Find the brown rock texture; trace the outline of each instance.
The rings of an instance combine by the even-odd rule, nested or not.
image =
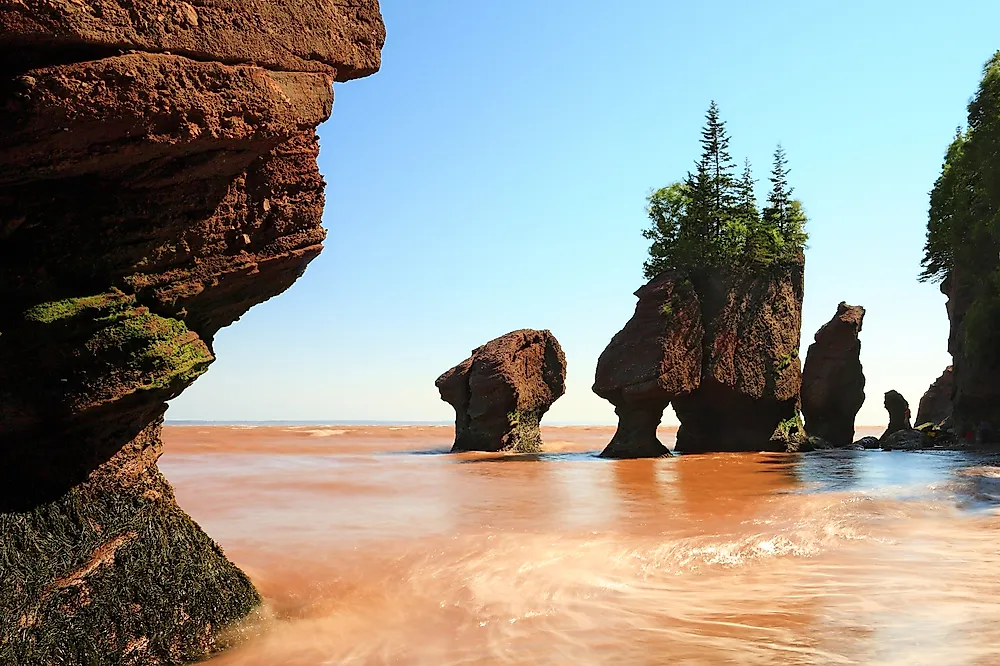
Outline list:
[[[887,429],[883,434],[880,439],[884,441],[891,435],[902,430],[912,430],[910,409],[908,403],[900,393],[894,390],[890,390],[885,393],[884,398],[884,405],[889,414],[890,419]]]
[[[442,399],[452,405],[456,412],[456,437],[452,451],[535,452],[542,450],[539,424],[542,417],[565,390],[566,364],[565,356],[556,338],[547,330],[522,329],[501,336],[474,350],[469,358],[441,375],[435,382]]]
[[[841,301],[834,317],[817,331],[813,342],[808,348],[802,376],[801,402],[806,431],[812,437],[819,437],[835,447],[849,447],[853,442],[855,418],[865,399],[864,389],[865,380],[860,359],[861,344],[858,336],[862,328],[865,311],[862,306],[851,306]]]
[[[619,426],[611,442],[602,453],[603,457],[620,458],[655,457],[671,454],[657,438],[656,431],[664,410],[677,396],[694,391],[701,383],[702,351],[704,332],[699,299],[692,283],[679,273],[668,272],[660,275],[634,293],[639,299],[633,316],[599,357],[593,389],[596,394],[615,405]]]
[[[1000,441],[1000,358],[992,349],[977,349],[966,344],[969,316],[973,309],[976,282],[989,280],[998,267],[994,263],[980,266],[952,265],[949,275],[941,284],[941,291],[948,297],[947,308],[950,325],[948,349],[952,356],[952,425],[956,433],[964,439],[982,444],[994,444]]]
[[[797,422],[801,374],[798,355],[804,260],[769,268],[763,275],[713,270],[687,276],[667,271],[636,292],[639,301],[634,316],[612,340],[599,359],[593,391],[616,406],[620,426],[603,455],[607,457],[647,457],[668,453],[655,436],[664,408],[671,403],[681,423],[675,450],[686,452],[764,450],[785,450],[801,430]]]
[[[175,504],[170,487],[156,469],[164,404],[189,385],[213,362],[212,337],[253,306],[287,289],[322,249],[323,180],[318,170],[316,126],[332,112],[332,84],[377,71],[384,32],[377,1],[284,0],[192,3],[151,0],[17,0],[0,4],[0,520],[0,641],[0,663],[181,663],[201,658],[219,646],[216,636],[228,623],[246,616],[260,600],[247,579]]]
[[[932,383],[920,400],[915,424],[919,426],[928,423],[939,424],[952,416],[952,398],[954,387],[953,366],[948,366],[939,378]]]

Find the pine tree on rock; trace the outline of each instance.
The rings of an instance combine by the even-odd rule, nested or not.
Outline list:
[[[769,179],[772,185],[771,191],[768,197],[768,205],[764,211],[764,217],[766,222],[773,225],[784,238],[786,232],[791,206],[792,188],[789,187],[787,178],[789,171],[787,167],[787,157],[780,143],[775,150],[772,171]]]
[[[748,271],[760,270],[775,262],[798,261],[807,237],[804,228],[806,220],[800,202],[791,198],[792,190],[788,183],[787,157],[779,144],[770,178],[772,189],[762,214],[758,207],[754,190],[755,182],[748,160],[741,177],[734,176],[735,166],[729,152],[729,137],[714,100],[706,113],[706,122],[701,134],[701,156],[683,181],[652,192],[647,199],[647,210],[652,226],[642,232],[651,242],[649,257],[643,267],[645,276],[650,279],[666,269],[687,271],[725,267]]]

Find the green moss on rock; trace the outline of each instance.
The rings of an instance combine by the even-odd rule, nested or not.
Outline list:
[[[158,315],[136,302],[135,296],[114,290],[99,295],[42,303],[24,312],[24,319],[40,326],[39,334],[72,340],[79,350],[73,357],[72,370],[60,390],[71,397],[71,402],[78,411],[140,391],[159,390],[181,390],[206,371],[214,357],[206,344],[182,320]]]
[[[181,664],[202,659],[223,646],[218,635],[226,626],[247,616],[261,600],[245,574],[225,558],[220,548],[176,505],[166,479],[152,466],[134,487],[90,483],[74,488],[59,499],[23,513],[0,513],[0,664]]]
[[[143,378],[134,390],[146,390],[166,387],[175,380],[189,383],[205,372],[214,358],[203,341],[180,320],[158,316],[141,307],[128,310],[111,319],[108,325],[95,333],[85,345],[88,350],[96,356],[117,355],[122,352],[129,352],[131,366],[142,372]]]
[[[73,318],[81,314],[93,314],[98,315],[119,313],[125,311],[134,304],[135,298],[118,290],[113,290],[110,292],[93,296],[65,299],[39,304],[27,310],[24,314],[24,318],[29,321],[39,323],[52,323]]]

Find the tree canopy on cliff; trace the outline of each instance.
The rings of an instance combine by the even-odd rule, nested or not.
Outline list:
[[[927,236],[920,281],[939,281],[955,277],[961,280],[963,289],[971,297],[969,308],[963,319],[967,351],[977,355],[1000,356],[1000,217],[1000,83],[1000,51],[984,65],[984,74],[977,93],[968,106],[968,126],[963,132],[960,128],[946,152],[941,174],[931,191]]]
[[[807,241],[805,230],[806,219],[800,202],[792,198],[792,189],[788,184],[787,158],[780,145],[776,150],[770,180],[772,187],[764,209],[758,207],[750,163],[746,160],[742,176],[735,176],[735,165],[729,153],[729,137],[714,100],[708,110],[701,140],[702,155],[685,179],[653,192],[647,198],[647,212],[652,225],[643,231],[644,237],[652,241],[644,268],[645,278],[650,279],[665,270],[686,270],[724,266],[755,270],[780,262],[797,260]]]

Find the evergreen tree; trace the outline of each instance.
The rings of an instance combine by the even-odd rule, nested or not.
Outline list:
[[[763,215],[763,224],[775,241],[775,258],[781,260],[794,260],[806,245],[807,235],[805,231],[806,217],[800,202],[792,198],[793,188],[787,183],[790,170],[784,148],[779,144],[775,150],[772,171],[769,179],[772,187]]]
[[[740,217],[748,222],[755,220],[759,221],[759,213],[757,209],[757,202],[754,190],[755,181],[752,176],[751,166],[749,160],[745,160],[744,171],[737,188],[738,193],[737,204],[737,210]]]
[[[787,179],[789,172],[787,168],[787,157],[780,143],[775,150],[772,171],[769,179],[772,185],[771,191],[768,197],[768,205],[764,210],[764,218],[766,223],[774,226],[783,238],[786,232],[790,213],[792,188],[789,187]]]
[[[755,182],[748,160],[740,178],[734,177],[734,164],[729,153],[729,137],[716,105],[713,101],[707,113],[701,139],[702,152],[693,172],[689,172],[684,181],[655,191],[647,199],[647,213],[653,225],[642,233],[652,242],[649,259],[644,263],[644,273],[648,279],[665,270],[695,270],[725,267],[758,270],[776,262],[797,260],[807,238],[804,229],[806,219],[799,201],[791,199],[792,189],[788,184],[787,158],[780,144],[775,153],[774,164],[770,178],[772,189],[762,215],[758,207],[754,191]]]
[[[707,180],[703,185],[702,191],[707,197],[704,207],[705,221],[710,239],[715,240],[720,238],[728,220],[734,212],[737,198],[736,181],[733,173],[735,165],[729,153],[730,139],[726,131],[725,123],[721,120],[717,104],[713,100],[706,115],[706,124],[702,131],[702,155],[699,164],[699,175]]]

